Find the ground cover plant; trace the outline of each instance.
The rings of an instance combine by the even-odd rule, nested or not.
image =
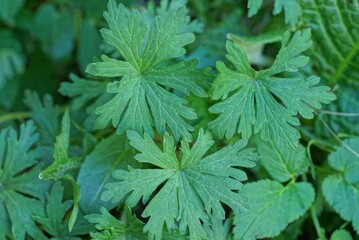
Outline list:
[[[176,0],[140,1],[52,0],[48,1],[2,0],[0,4],[0,240],[49,239],[67,240],[84,239],[189,239],[193,240],[210,239],[300,239],[359,240],[359,0],[242,0]]]

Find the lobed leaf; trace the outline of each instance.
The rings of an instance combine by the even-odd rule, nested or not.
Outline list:
[[[288,32],[282,36],[282,46],[272,66],[264,70],[256,71],[251,67],[243,49],[231,42],[227,42],[228,60],[234,65],[235,70],[230,69],[223,62],[217,61],[217,68],[219,72],[213,84],[213,99],[217,100],[221,98],[225,100],[214,105],[208,110],[219,115],[216,119],[209,123],[209,128],[213,129],[214,133],[220,137],[230,138],[237,132],[247,139],[254,133],[259,133],[264,142],[272,138],[277,145],[290,145],[295,148],[298,144],[299,132],[294,128],[300,124],[296,116],[299,112],[306,120],[314,117],[313,113],[314,109],[320,109],[322,103],[327,104],[334,100],[335,96],[327,86],[316,86],[319,82],[319,77],[311,76],[306,79],[298,74],[291,77],[277,77],[281,73],[296,72],[310,60],[300,54],[311,46],[310,30],[297,31],[291,39]]]
[[[117,6],[114,0],[111,0],[108,5],[108,11],[104,15],[110,29],[101,29],[102,37],[121,54],[124,60],[118,60],[103,56],[103,62],[91,63],[86,70],[91,75],[103,77],[120,78],[120,82],[112,82],[107,85],[107,92],[112,93],[113,97],[102,106],[98,107],[95,113],[99,115],[95,124],[97,128],[105,128],[110,121],[120,134],[127,130],[133,130],[140,133],[145,133],[154,136],[153,125],[160,134],[164,134],[168,125],[177,141],[183,137],[191,138],[189,131],[193,131],[193,127],[187,123],[184,119],[197,119],[194,110],[186,106],[187,101],[169,91],[171,89],[178,90],[187,95],[191,92],[204,98],[206,94],[200,85],[212,79],[209,69],[196,69],[197,61],[183,62],[173,64],[169,60],[182,56],[185,52],[184,46],[194,41],[194,33],[184,32],[189,20],[186,8],[170,8],[168,13],[157,16],[148,26],[143,14],[135,10],[128,10],[121,4]]]
[[[118,202],[125,198],[127,203],[131,207],[136,206],[141,198],[143,203],[149,202],[141,216],[149,219],[143,230],[150,232],[150,238],[162,239],[162,227],[165,223],[169,231],[177,229],[184,235],[189,228],[190,239],[205,239],[207,235],[202,223],[209,223],[211,213],[217,219],[225,219],[225,213],[221,202],[230,207],[236,214],[246,208],[242,195],[235,192],[242,187],[241,181],[247,180],[246,174],[236,167],[254,167],[253,160],[257,160],[257,156],[252,149],[242,149],[246,145],[246,141],[240,141],[235,144],[226,147],[210,155],[203,157],[213,143],[210,134],[200,130],[197,140],[190,149],[189,141],[185,139],[181,142],[181,158],[176,156],[174,139],[166,133],[162,151],[146,133],[143,139],[138,133],[129,131],[128,136],[131,145],[142,153],[135,155],[137,161],[151,164],[157,168],[150,169],[129,169],[129,171],[119,170],[114,172],[113,177],[119,181],[105,185],[108,190],[103,193],[103,199]],[[150,199],[156,189],[156,194]]]

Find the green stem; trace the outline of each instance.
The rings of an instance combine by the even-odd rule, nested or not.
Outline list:
[[[0,124],[7,121],[23,119],[28,117],[28,112],[14,112],[12,113],[8,113],[1,116],[0,117]]]
[[[323,237],[323,232],[321,227],[313,205],[310,208],[310,212],[312,220],[314,224],[316,232],[320,240],[321,239],[326,239],[324,238]]]
[[[321,226],[318,218],[316,212],[314,205],[312,204],[310,208],[310,213],[316,232],[319,239],[326,239],[324,232]],[[307,182],[307,176],[304,174],[302,174],[302,176],[303,180]]]

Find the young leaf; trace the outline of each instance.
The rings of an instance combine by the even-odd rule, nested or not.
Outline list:
[[[315,67],[320,70],[320,75],[332,85],[345,81],[357,87],[359,86],[358,76],[359,72],[358,62],[359,60],[359,27],[357,23],[359,20],[359,5],[357,1],[337,0],[316,1],[310,0],[299,1],[303,7],[303,24],[314,29],[313,34],[314,46],[313,50],[309,53],[314,61],[313,62]]]
[[[303,215],[311,205],[314,200],[314,190],[311,184],[305,182],[297,183],[291,182],[285,186],[275,181],[267,180],[263,180],[258,182],[246,184],[240,193],[246,196],[248,199],[249,210],[239,215],[236,215],[234,219],[234,230],[235,239],[247,239],[270,238],[277,236],[291,222]]]
[[[63,224],[63,220],[66,213],[70,208],[73,202],[68,200],[69,201],[62,202],[63,194],[63,188],[60,182],[56,182],[53,186],[49,194],[47,194],[46,205],[46,216],[42,217],[37,217],[37,221],[44,227],[45,231],[54,237],[50,239],[63,240],[78,240],[82,238],[75,237],[71,234],[69,232],[67,224]]]
[[[329,165],[334,169],[338,171],[338,175],[329,175],[323,182],[322,189],[325,198],[329,204],[341,217],[347,221],[351,221],[356,232],[359,234],[359,193],[358,189],[359,181],[359,160],[358,156],[349,151],[347,147],[355,150],[359,149],[359,138],[353,138],[343,141],[346,146],[342,146],[329,156]]]
[[[114,94],[111,100],[96,110],[98,117],[96,124],[96,128],[104,128],[110,121],[120,134],[129,129],[141,133],[145,132],[151,136],[155,135],[152,128],[153,124],[159,133],[164,134],[167,125],[177,140],[183,137],[191,138],[189,131],[193,131],[193,127],[188,124],[184,119],[197,119],[194,110],[186,106],[186,101],[167,90],[176,89],[187,95],[191,92],[200,97],[205,97],[206,93],[198,84],[213,79],[208,69],[197,70],[197,60],[173,64],[168,60],[185,55],[184,46],[194,41],[194,34],[183,32],[189,21],[186,8],[171,9],[166,17],[157,16],[155,20],[148,26],[145,21],[143,14],[135,10],[129,11],[121,4],[117,6],[114,0],[109,0],[108,11],[104,15],[110,29],[102,29],[101,32],[104,39],[118,50],[124,61],[102,56],[103,62],[93,63],[88,66],[86,72],[94,76],[122,78],[120,82],[112,82],[107,85],[107,92]]]
[[[282,9],[284,9],[285,17],[285,23],[292,24],[290,25],[294,25],[297,23],[302,11],[301,7],[297,1],[298,0],[275,0],[275,6],[274,4],[273,14],[276,15],[282,12]],[[263,0],[249,0],[248,3],[248,9],[249,7],[248,16],[250,17],[254,15],[256,15],[263,3]]]
[[[72,170],[80,167],[82,162],[80,157],[68,157],[68,153],[70,134],[70,119],[68,109],[66,109],[65,113],[62,120],[62,129],[60,135],[56,139],[55,147],[54,152],[54,162],[39,174],[39,179],[51,179],[56,181],[60,179],[63,179],[71,183],[73,187],[74,202],[72,211],[69,222],[69,230],[71,231],[75,223],[79,209],[78,210],[78,205],[81,197],[80,192],[80,187],[73,178],[70,172]]]
[[[69,172],[73,169],[79,168],[81,165],[81,157],[68,157],[68,153],[70,134],[70,119],[68,110],[66,110],[62,120],[62,129],[60,135],[56,137],[56,140],[54,154],[54,162],[47,168],[41,172],[40,177],[42,179],[51,179],[56,181],[69,174]]]
[[[266,70],[255,71],[250,65],[245,53],[241,47],[227,41],[228,60],[234,65],[235,70],[231,70],[221,61],[217,62],[218,75],[213,85],[213,99],[217,100],[221,98],[226,99],[212,106],[209,110],[220,115],[217,119],[209,123],[209,127],[219,136],[229,138],[233,136],[236,132],[241,133],[243,138],[247,139],[253,134],[252,125],[255,133],[260,133],[261,138],[266,141],[272,138],[277,145],[290,145],[295,148],[298,144],[299,133],[294,126],[300,125],[299,120],[295,117],[298,113],[307,119],[313,118],[313,110],[321,108],[321,103],[329,103],[335,99],[335,95],[330,92],[328,87],[322,86],[316,86],[319,82],[319,77],[311,76],[306,79],[298,74],[291,77],[278,77],[277,74],[288,72],[297,72],[299,68],[307,64],[310,58],[299,55],[311,46],[310,35],[310,29],[302,31],[297,31],[291,39],[288,31],[282,36],[282,46],[272,66]],[[232,95],[227,98],[228,94],[234,91]]]
[[[129,169],[129,171],[117,170],[112,174],[119,182],[109,183],[105,187],[109,189],[102,194],[103,199],[118,202],[127,196],[127,204],[131,207],[135,206],[142,197],[143,204],[149,202],[141,216],[150,218],[144,228],[145,232],[149,231],[151,239],[161,239],[164,222],[169,231],[179,228],[181,234],[185,234],[189,227],[190,239],[206,239],[207,233],[200,222],[209,222],[210,214],[219,219],[225,219],[225,213],[221,202],[230,207],[237,214],[247,206],[243,203],[242,195],[235,192],[243,186],[241,182],[247,179],[246,174],[236,167],[253,167],[257,156],[252,149],[243,149],[247,142],[242,140],[232,145],[227,146],[211,155],[203,157],[213,143],[210,133],[206,133],[201,129],[196,141],[190,149],[188,140],[181,140],[181,157],[177,158],[175,150],[175,143],[173,138],[167,134],[164,137],[163,150],[160,150],[150,137],[146,133],[143,139],[137,132],[128,131],[128,137],[132,146],[141,152],[134,157],[137,161],[152,164],[154,169]],[[155,190],[157,192],[151,200],[148,201]],[[178,221],[179,227],[175,222]]]
[[[306,172],[309,164],[306,154],[305,148],[301,145],[296,149],[286,147],[288,146],[282,145],[278,146],[271,140],[264,142],[260,140],[257,140],[258,152],[262,156],[261,161],[262,164],[274,180],[281,182],[285,182],[291,179],[304,172]]]
[[[35,239],[41,240],[46,238],[34,221],[33,215],[45,216],[43,202],[45,197],[45,193],[49,187],[49,182],[41,181],[37,177],[40,171],[40,166],[36,164],[36,160],[40,157],[40,153],[37,149],[33,149],[33,145],[37,142],[39,136],[35,131],[34,122],[30,121],[21,125],[19,137],[14,129],[9,128],[1,130],[0,135],[0,228],[0,239],[6,239],[6,235],[14,239],[20,240],[24,240],[27,234]]]
[[[133,216],[129,207],[125,207],[125,213],[121,221],[112,216],[105,208],[102,207],[100,208],[101,214],[92,214],[85,217],[89,222],[96,224],[95,226],[98,231],[90,233],[93,240],[121,239],[132,240],[147,239],[147,234],[144,233],[143,230],[144,223],[138,219],[134,214]],[[186,239],[180,235],[176,232],[172,233],[164,232],[164,238],[170,240],[181,240]]]
[[[126,207],[125,212],[125,221],[120,221],[113,216],[103,207],[100,207],[101,214],[93,214],[85,216],[85,217],[90,223],[94,223],[96,228],[99,231],[90,233],[93,240],[119,239],[126,239],[130,240],[141,239],[146,239],[148,234],[143,233],[143,223],[139,220],[132,214],[130,209]]]

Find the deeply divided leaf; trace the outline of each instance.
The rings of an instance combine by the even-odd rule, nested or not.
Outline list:
[[[184,55],[185,51],[184,47],[194,41],[194,34],[184,31],[189,21],[185,7],[170,9],[167,16],[158,16],[148,25],[142,13],[136,10],[128,10],[122,4],[118,5],[112,0],[108,3],[108,11],[104,15],[110,29],[101,29],[102,37],[121,54],[122,59],[118,60],[103,56],[103,62],[92,63],[86,68],[88,73],[95,76],[114,78],[119,81],[110,82],[107,86],[107,92],[112,93],[113,97],[102,106],[97,108],[96,113],[98,117],[96,123],[96,128],[104,128],[110,121],[120,134],[127,130],[133,130],[140,133],[144,133],[154,136],[153,125],[161,135],[169,128],[177,140],[183,137],[190,138],[193,127],[187,123],[184,119],[196,119],[196,114],[193,109],[186,106],[186,101],[169,90],[174,89],[187,95],[191,93],[201,97],[206,97],[206,93],[201,86],[213,78],[207,69],[196,69],[197,61],[181,62],[175,63],[170,60]]]
[[[45,214],[43,203],[45,197],[45,193],[49,187],[49,183],[38,179],[38,175],[40,171],[39,166],[36,161],[41,155],[38,149],[34,149],[34,145],[40,136],[35,131],[34,122],[30,121],[21,125],[19,136],[14,129],[8,128],[1,130],[0,135],[0,228],[0,239],[6,239],[6,236],[15,239],[22,240],[26,239],[28,235],[38,240],[47,239],[35,223],[33,215],[37,215],[44,216]]]
[[[252,149],[242,149],[247,144],[244,140],[223,148],[207,157],[205,154],[214,143],[211,139],[211,135],[200,130],[199,137],[190,149],[188,140],[181,141],[181,155],[177,157],[174,139],[166,133],[162,151],[146,133],[143,139],[138,133],[129,131],[128,136],[132,146],[141,152],[134,157],[140,162],[151,164],[153,167],[149,169],[129,169],[129,171],[119,170],[115,171],[113,175],[118,181],[114,183],[110,183],[105,186],[108,190],[104,192],[103,199],[118,202],[125,198],[127,203],[131,207],[136,206],[141,198],[143,203],[148,203],[141,216],[149,219],[145,226],[144,231],[149,231],[151,239],[161,239],[164,223],[170,231],[178,228],[181,234],[185,234],[188,228],[190,239],[206,239],[207,234],[201,222],[209,223],[211,212],[217,219],[225,219],[225,212],[221,203],[227,204],[234,212],[239,214],[246,206],[243,201],[243,196],[235,191],[242,187],[242,181],[247,179],[246,174],[236,167],[254,167],[253,160],[257,160],[257,156]]]
[[[319,77],[313,76],[306,78],[296,73],[299,68],[307,64],[310,58],[300,55],[312,45],[310,38],[311,34],[309,29],[302,31],[297,31],[291,39],[288,31],[282,37],[282,46],[272,66],[267,69],[256,71],[251,67],[244,51],[241,47],[231,42],[227,42],[228,60],[234,65],[234,70],[230,69],[221,61],[217,61],[218,74],[213,85],[213,100],[223,99],[208,110],[219,115],[215,120],[209,123],[209,127],[219,136],[229,138],[238,132],[247,140],[253,133],[259,133],[262,139],[266,141],[272,139],[277,145],[286,144],[296,148],[300,135],[296,128],[300,123],[296,115],[298,114],[307,119],[313,118],[313,109],[320,109],[322,103],[327,104],[334,100],[335,96],[327,86],[316,86],[319,82]]]

